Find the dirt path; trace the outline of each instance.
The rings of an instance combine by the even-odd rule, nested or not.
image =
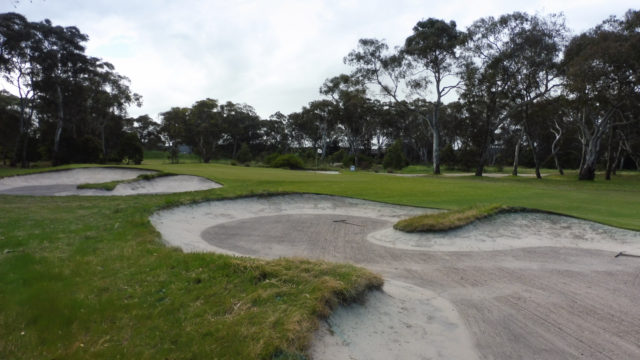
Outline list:
[[[374,294],[368,304],[352,306],[345,316],[339,312],[328,321],[334,335],[320,336],[312,350],[315,358],[342,358],[349,359],[390,358],[571,359],[640,359],[640,258],[616,257],[616,250],[634,240],[640,243],[640,233],[628,232],[573,219],[565,230],[570,242],[592,230],[600,237],[599,249],[543,246],[535,246],[535,239],[544,239],[545,228],[540,228],[534,238],[523,241],[523,247],[489,251],[466,251],[462,242],[456,251],[425,251],[382,246],[367,240],[367,235],[388,228],[396,218],[425,210],[386,205],[350,199],[305,196],[225,201],[169,210],[155,215],[151,220],[168,242],[192,236],[192,245],[200,241],[199,247],[183,247],[189,250],[213,250],[269,258],[296,256],[358,264],[383,274],[390,286],[385,289],[388,296]],[[197,227],[189,233],[168,233],[163,229],[190,221],[185,227]],[[364,316],[384,326],[378,327],[366,322],[351,330],[348,326]],[[512,237],[527,237],[515,224],[513,229],[499,229],[503,233],[511,231]],[[557,239],[559,233],[551,231],[546,236]],[[479,243],[489,234],[479,234]],[[560,224],[569,218],[556,217]],[[622,234],[627,237],[621,241],[615,237]]]

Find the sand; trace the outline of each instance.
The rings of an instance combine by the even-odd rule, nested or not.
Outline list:
[[[221,185],[201,177],[182,175],[170,176],[119,184],[111,191],[99,189],[77,189],[78,184],[99,183],[134,179],[138,176],[144,174],[151,174],[155,171],[121,168],[79,168],[75,169],[8,177],[0,179],[0,194],[46,196],[67,196],[72,195],[95,196],[120,196],[146,194],[159,194],[203,190],[220,187]]]
[[[614,256],[620,251],[637,249],[640,233],[622,230],[571,218],[539,214],[504,214],[455,232],[409,239],[394,238],[387,232],[397,219],[429,211],[422,209],[328,196],[290,195],[284,196],[218,201],[160,211],[150,218],[167,243],[187,251],[210,251],[267,258],[296,256],[350,263],[366,267],[383,275],[386,281],[384,292],[373,292],[365,303],[338,309],[319,330],[310,351],[315,359],[364,359],[387,358],[410,359],[513,359],[625,359],[640,358],[640,308],[637,304],[640,293],[640,258]]]

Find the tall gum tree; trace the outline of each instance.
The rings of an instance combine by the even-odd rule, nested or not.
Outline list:
[[[463,77],[464,85],[460,95],[469,115],[478,119],[477,131],[481,133],[477,138],[479,153],[475,176],[482,176],[498,130],[508,122],[517,119],[522,119],[523,132],[534,154],[535,149],[530,130],[528,130],[530,107],[534,103],[543,99],[559,86],[556,62],[561,49],[561,35],[566,31],[561,17],[554,15],[544,18],[517,12],[496,18],[488,17],[477,20],[467,30],[467,42],[465,48],[465,69]],[[536,174],[540,177],[538,164]]]
[[[440,120],[440,110],[442,106],[442,99],[454,89],[459,86],[460,82],[450,85],[445,85],[446,78],[455,77],[458,73],[456,62],[456,49],[460,46],[463,39],[462,33],[456,29],[455,21],[446,22],[438,19],[431,18],[417,22],[413,29],[413,34],[405,40],[404,51],[415,64],[418,69],[423,70],[432,76],[420,77],[410,82],[411,88],[418,91],[428,88],[429,83],[433,83],[436,98],[429,124],[433,135],[433,174],[440,174],[440,145],[441,141]]]
[[[349,53],[344,62],[355,67],[354,75],[370,83],[378,85],[383,95],[393,98],[399,106],[407,106],[411,104],[410,97],[427,99],[429,90],[434,90],[435,100],[431,113],[421,114],[425,124],[427,124],[432,135],[432,161],[434,174],[440,174],[440,149],[441,145],[440,122],[440,110],[443,104],[443,98],[462,83],[457,78],[459,70],[457,63],[457,50],[464,40],[463,33],[457,30],[455,21],[446,22],[438,19],[430,18],[418,22],[413,29],[413,33],[405,41],[404,47],[389,55],[387,45],[382,41],[375,39],[361,39],[356,50]],[[401,90],[408,90],[408,96],[402,99]],[[448,86],[447,78],[452,78],[453,83]],[[410,110],[419,112],[419,109],[411,108]]]
[[[640,97],[640,15],[638,11],[629,10],[624,19],[612,17],[596,27],[573,38],[565,52],[566,89],[568,96],[574,100],[575,108],[574,122],[580,130],[583,147],[583,154],[579,174],[579,180],[594,180],[597,165],[600,155],[600,147],[604,136],[614,127],[621,127],[638,121],[638,105]]]

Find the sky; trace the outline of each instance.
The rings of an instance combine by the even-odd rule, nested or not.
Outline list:
[[[288,114],[321,97],[318,91],[325,79],[352,71],[343,62],[344,56],[357,46],[358,38],[384,38],[390,46],[401,45],[417,21],[431,17],[455,21],[461,31],[478,18],[520,11],[542,14],[564,12],[569,28],[575,33],[589,29],[611,15],[621,16],[630,8],[638,8],[637,0],[485,0],[481,1],[383,0],[173,0],[0,0],[0,12],[16,12],[24,15],[31,21],[51,20],[54,25],[76,26],[89,37],[86,53],[114,64],[117,72],[131,79],[130,88],[143,96],[143,107],[130,107],[129,114],[135,116],[147,114],[158,120],[158,114],[175,106],[186,107],[206,98],[250,104],[263,119],[278,111]]]

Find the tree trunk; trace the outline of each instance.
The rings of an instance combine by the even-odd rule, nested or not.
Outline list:
[[[517,176],[518,174],[519,158],[520,148],[524,131],[524,129],[522,129],[515,148],[514,159],[513,165],[512,176]]]
[[[101,133],[102,151],[103,155],[102,162],[106,162],[107,158],[106,153],[106,151],[105,134],[106,120],[102,123],[101,129]]]
[[[53,161],[53,165],[56,166],[60,164],[59,157],[59,149],[61,134],[63,129],[64,121],[64,115],[62,97],[62,93],[59,85],[56,85],[57,94],[58,110],[58,119],[54,138]]]
[[[432,121],[433,143],[433,174],[437,175],[441,174],[440,169],[440,137],[439,120],[440,98],[440,94],[438,94],[438,98],[436,104],[434,108],[434,112]]]
[[[28,133],[29,132],[25,133],[22,147],[21,166],[23,168],[27,168],[29,167],[28,156],[27,158],[28,152],[27,153],[28,148],[28,144],[29,138]]]
[[[562,168],[558,158],[556,154],[553,155],[555,164],[557,169],[558,169],[560,175],[563,176],[564,174],[563,168]]]
[[[552,151],[552,156],[554,159],[555,164],[561,176],[565,174],[564,173],[563,168],[562,168],[557,155],[559,151],[559,148],[558,144],[560,139],[562,135],[562,128],[559,126],[557,122],[554,122],[555,127],[557,131],[552,128],[551,131],[554,133],[555,137],[551,147]]]
[[[233,144],[232,159],[236,159],[237,148],[238,140],[239,139],[234,139]]]
[[[584,163],[586,151],[586,139],[581,136],[579,137],[581,144],[581,153],[580,162],[578,168],[578,169],[582,169]]]
[[[529,144],[530,149],[532,153],[533,159],[534,161],[536,178],[538,179],[542,179],[540,171],[540,166],[538,157],[535,145],[531,139],[531,138],[527,131],[526,136],[527,140]]]
[[[619,161],[620,161],[620,157],[622,150],[622,142],[620,141],[619,140],[618,149],[616,152],[615,158],[613,162],[612,169],[612,174],[615,175],[616,175],[617,170]]]
[[[612,144],[612,140],[614,132],[613,126],[609,126],[609,134],[607,144],[607,155],[606,170],[605,179],[607,180],[611,180],[611,175],[613,164]]]
[[[594,136],[589,143],[587,148],[585,152],[585,157],[583,165],[579,173],[579,180],[594,180],[595,178],[596,165],[598,156],[598,152],[600,144],[600,137],[596,137]]]

